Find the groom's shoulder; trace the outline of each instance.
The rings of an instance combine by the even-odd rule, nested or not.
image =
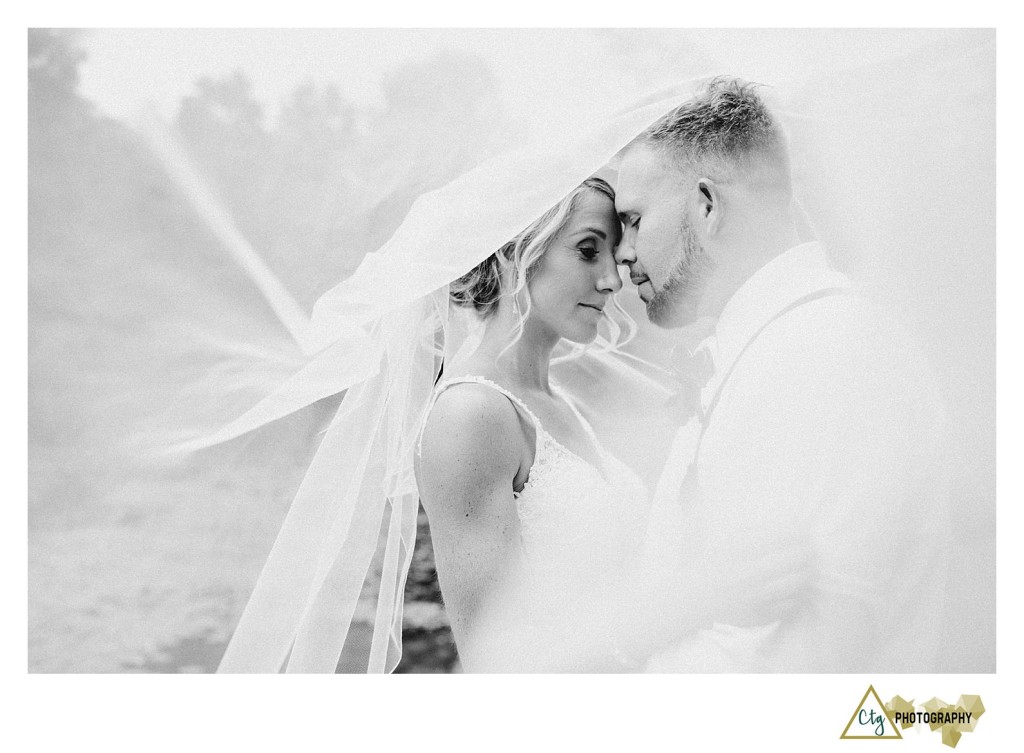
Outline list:
[[[888,411],[894,402],[902,402],[918,411],[941,412],[941,402],[936,378],[925,354],[890,309],[860,294],[851,293],[825,297],[802,305],[784,315],[767,327],[755,340],[739,366],[746,378],[758,380],[770,393],[789,397],[795,406],[808,404],[820,411],[819,402],[835,406],[837,410],[847,402],[864,410]]]
[[[848,293],[826,296],[799,306],[783,315],[769,325],[751,346],[751,351],[768,361],[777,360],[793,368],[802,364],[809,368],[819,368],[834,364],[848,370],[854,367],[891,372],[895,363],[910,368],[925,368],[925,360],[922,353],[892,310],[859,293]]]

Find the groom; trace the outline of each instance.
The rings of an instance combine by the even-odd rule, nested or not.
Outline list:
[[[848,279],[832,269],[822,245],[804,240],[794,215],[789,156],[781,127],[752,84],[720,77],[645,132],[621,156],[615,202],[625,231],[615,258],[627,266],[653,324],[678,329],[704,319],[715,321],[713,335],[699,348],[710,376],[701,393],[696,415],[679,428],[654,503],[676,507],[686,518],[684,548],[695,543],[739,558],[765,547],[809,547],[812,555],[811,587],[798,607],[736,621],[746,627],[715,624],[664,649],[648,663],[651,671],[928,672],[935,662],[945,584],[943,542],[947,533],[943,414],[938,392],[925,361],[902,331],[853,290]]]

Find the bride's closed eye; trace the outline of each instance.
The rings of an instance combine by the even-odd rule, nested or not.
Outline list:
[[[577,247],[577,249],[584,260],[591,261],[597,258],[599,250],[595,244],[582,244]]]

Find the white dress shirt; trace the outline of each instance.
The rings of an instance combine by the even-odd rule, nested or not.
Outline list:
[[[670,498],[682,505],[692,535],[739,558],[761,546],[807,546],[812,553],[813,587],[797,611],[755,627],[712,626],[651,658],[648,670],[685,672],[844,671],[926,672],[932,670],[942,613],[949,522],[945,415],[936,383],[923,356],[893,320],[855,291],[846,278],[833,270],[818,243],[807,243],[785,252],[758,271],[728,300],[708,345],[715,371],[702,393],[703,416],[681,429],[656,494],[655,509]]]

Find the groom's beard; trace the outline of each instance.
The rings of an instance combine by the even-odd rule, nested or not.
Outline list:
[[[647,305],[648,319],[659,327],[668,328],[684,327],[699,319],[699,305],[708,281],[715,266],[689,222],[685,222],[680,230],[680,241],[682,252],[677,264],[672,270],[664,286],[656,291]]]

